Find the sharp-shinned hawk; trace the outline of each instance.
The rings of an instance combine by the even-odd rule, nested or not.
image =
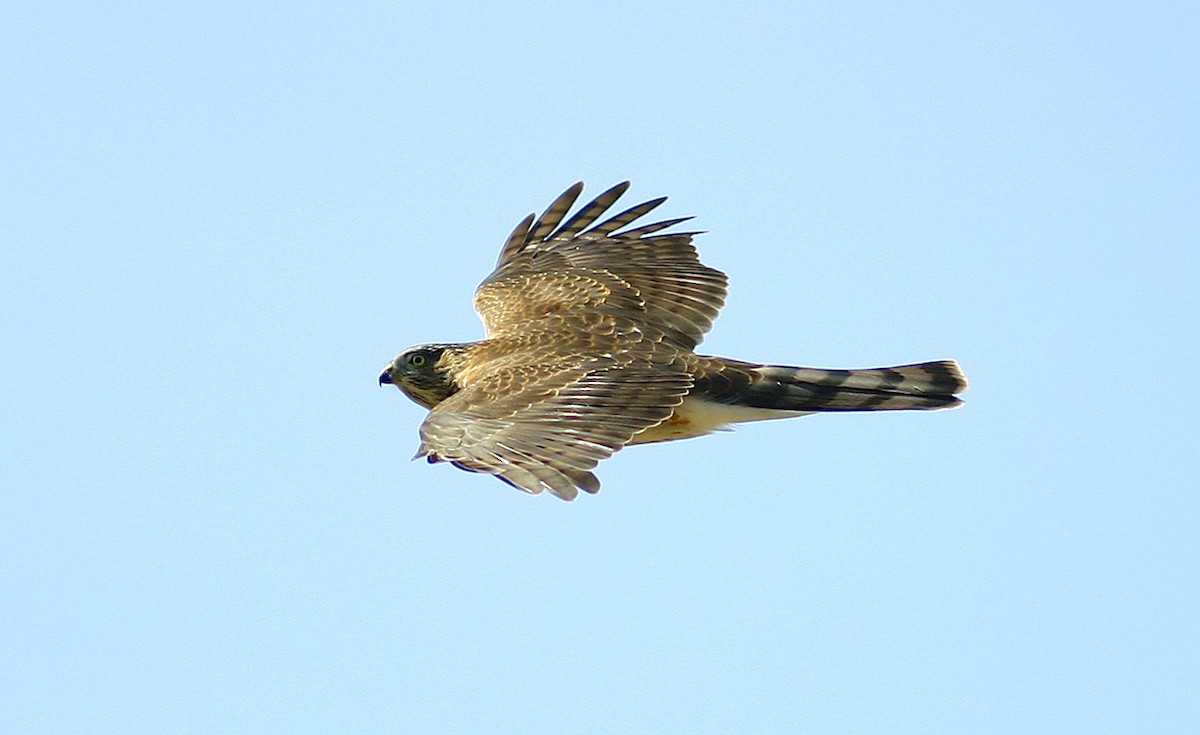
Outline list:
[[[673,219],[623,230],[664,202],[665,197],[640,204],[595,224],[628,188],[627,182],[614,186],[564,220],[583,188],[579,182],[560,195],[540,217],[528,215],[506,240],[496,268],[477,290],[474,303],[486,327],[486,338],[478,342],[422,345],[402,352],[379,376],[431,411],[420,427],[420,456],[496,477],[531,494],[547,490],[566,501],[601,487],[592,469],[623,446],[703,436],[733,423],[800,416],[816,412],[943,409],[958,406],[968,383],[956,363],[948,360],[884,368],[841,370],[766,365],[699,355],[694,352],[725,301],[727,277],[701,263],[691,241],[696,232],[661,232],[690,218]]]

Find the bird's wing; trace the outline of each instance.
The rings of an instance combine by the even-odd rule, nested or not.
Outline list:
[[[691,242],[694,232],[655,234],[690,218],[673,219],[618,232],[663,203],[665,198],[648,201],[594,224],[630,186],[627,181],[609,189],[564,221],[564,217],[583,189],[578,183],[559,196],[539,218],[530,215],[517,226],[502,250],[496,269],[478,289],[474,302],[490,337],[526,330],[529,323],[552,313],[586,310],[618,315],[663,332],[668,343],[688,351],[701,341],[725,301],[727,278],[722,272],[702,265]]]
[[[596,493],[600,484],[590,470],[630,441],[634,435],[667,419],[689,390],[693,379],[678,360],[672,361],[675,350],[654,340],[643,340],[637,325],[591,314],[590,323],[514,336],[507,345],[491,341],[462,373],[467,379],[462,389],[433,408],[421,427],[421,452],[431,461],[448,461],[461,468],[494,475],[531,494],[547,490],[564,499],[573,499],[580,489]],[[628,333],[624,349],[614,341],[606,348],[597,346],[595,335],[605,330]]]

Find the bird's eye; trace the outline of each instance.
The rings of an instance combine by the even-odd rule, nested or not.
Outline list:
[[[409,358],[410,364],[415,367],[421,367],[425,365],[426,361],[426,355],[418,353],[413,355]]]

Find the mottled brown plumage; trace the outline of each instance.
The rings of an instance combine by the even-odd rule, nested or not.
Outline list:
[[[701,436],[730,423],[803,415],[814,412],[950,408],[957,405],[967,382],[953,361],[863,370],[832,370],[762,365],[694,354],[693,350],[710,328],[726,297],[726,275],[699,263],[690,232],[658,234],[690,218],[669,220],[620,231],[664,202],[656,198],[595,224],[630,185],[626,181],[608,190],[563,221],[584,187],[572,185],[538,218],[528,215],[509,236],[495,269],[476,292],[475,305],[486,327],[486,339],[474,343],[425,345],[405,351],[379,376],[431,411],[421,427],[421,457],[496,476],[529,493],[547,490],[564,499],[600,489],[592,468],[625,445]]]

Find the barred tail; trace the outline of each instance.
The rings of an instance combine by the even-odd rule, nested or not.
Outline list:
[[[969,384],[956,362],[949,360],[882,368],[845,370],[759,365],[718,358],[706,358],[698,374],[693,392],[710,401],[773,410],[817,412],[895,410],[928,410],[952,408],[962,404],[955,394],[965,391]]]

